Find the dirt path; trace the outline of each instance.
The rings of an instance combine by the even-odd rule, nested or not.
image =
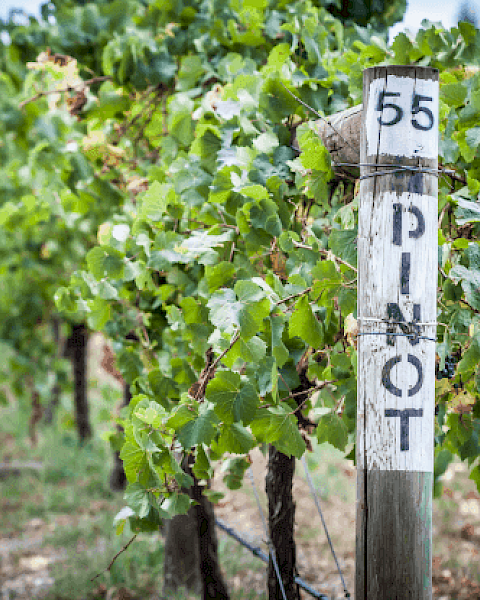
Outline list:
[[[50,568],[52,564],[65,558],[65,552],[46,547],[42,547],[46,536],[49,532],[45,522],[41,519],[35,518],[26,524],[25,531],[21,535],[0,539],[0,568],[1,600],[23,600],[41,598],[50,588],[55,581],[50,574]]]

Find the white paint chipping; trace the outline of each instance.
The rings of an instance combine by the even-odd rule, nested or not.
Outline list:
[[[438,155],[438,83],[430,80],[408,78],[389,75],[386,81],[382,78],[375,79],[371,82],[369,90],[369,110],[366,117],[366,124],[367,152],[368,156],[385,155],[413,158],[417,157],[436,159]],[[420,111],[416,114],[412,114],[412,107],[416,104]],[[394,125],[385,125],[396,120],[400,115],[401,111],[401,118]],[[398,109],[385,106],[389,104],[397,105]],[[380,125],[379,118],[383,121],[384,126]],[[383,110],[378,110],[379,106],[383,106]],[[422,131],[421,127],[430,127]],[[390,94],[399,94],[394,96]]]
[[[357,454],[358,468],[431,472],[433,468],[433,451],[435,396],[435,342],[422,340],[413,346],[405,336],[394,337],[394,346],[387,345],[387,335],[363,335],[358,338],[358,385],[357,440],[362,446]],[[429,324],[422,327],[422,335],[435,339],[437,258],[437,201],[434,197],[406,192],[400,195],[393,192],[385,192],[379,201],[370,194],[360,203],[358,251],[362,261],[359,265],[362,284],[359,321],[360,333],[387,332],[387,325],[381,321],[387,318],[387,303],[397,303],[407,322],[413,320],[413,304],[421,304],[420,322]],[[423,409],[423,417],[409,417],[408,428],[409,450],[401,450],[400,417],[385,417],[385,409],[408,409]],[[400,275],[401,256],[405,251],[411,254],[410,294],[401,294]],[[382,370],[386,362],[397,355],[402,359],[390,371],[391,384],[402,390],[401,398],[392,394],[382,382]],[[402,204],[402,229],[401,246],[392,242],[394,214],[393,204]],[[408,396],[408,391],[417,383],[417,370],[408,360],[408,354],[419,359],[423,372],[423,385],[416,395]],[[425,232],[418,238],[409,238],[409,232],[414,231],[418,223],[416,218],[408,209],[412,206],[418,207],[425,219]],[[398,327],[396,333],[402,332]]]

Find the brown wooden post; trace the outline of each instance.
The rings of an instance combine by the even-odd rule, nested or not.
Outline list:
[[[361,151],[361,172],[358,242],[358,326],[357,499],[356,600],[432,600],[432,494],[433,472],[437,257],[438,149],[438,73],[436,69],[413,66],[370,67],[364,71],[364,108]]]

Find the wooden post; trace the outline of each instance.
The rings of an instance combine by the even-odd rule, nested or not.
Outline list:
[[[432,495],[433,473],[437,255],[438,151],[438,73],[436,69],[413,66],[370,67],[364,71],[364,122],[361,141],[361,164],[361,177],[358,238],[358,326],[357,499],[356,600],[432,600]]]

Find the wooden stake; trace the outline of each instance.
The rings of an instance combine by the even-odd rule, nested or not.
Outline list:
[[[360,158],[360,136],[363,112],[363,108],[361,104],[318,120],[315,123],[315,130],[332,157],[334,163],[347,163],[355,165],[355,167],[346,167],[347,172],[353,170],[358,174]],[[295,134],[292,143],[292,147],[299,151],[298,143]]]
[[[438,70],[415,66],[370,67],[364,71],[364,121],[361,142],[361,163],[372,165],[361,168],[358,244],[358,321],[359,325],[357,439],[357,503],[356,600],[432,600],[432,502],[434,427],[435,356],[436,322],[438,158]]]

